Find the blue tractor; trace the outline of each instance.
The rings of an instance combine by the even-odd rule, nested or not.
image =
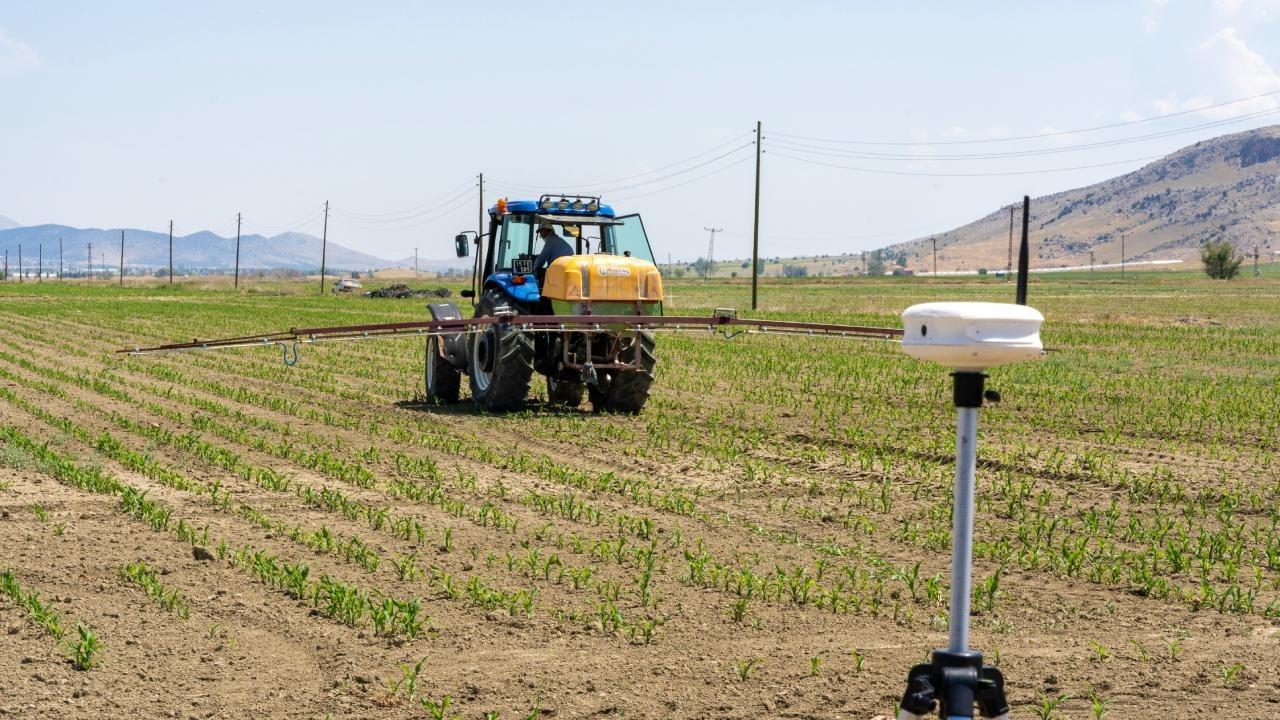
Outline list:
[[[545,376],[549,402],[577,408],[586,394],[594,410],[638,413],[647,401],[656,363],[653,332],[617,322],[586,329],[579,326],[522,328],[519,319],[558,316],[662,316],[663,286],[640,215],[618,215],[597,197],[578,195],[543,195],[537,200],[500,200],[488,211],[488,232],[467,231],[455,236],[456,256],[468,257],[472,243],[477,247],[470,290],[462,291],[473,302],[473,318],[493,318],[502,321],[475,325],[470,331],[429,337],[424,375],[428,400],[450,404],[459,401],[462,375],[468,376],[472,400],[486,411],[506,411],[524,406],[534,371]],[[461,319],[457,305],[445,303],[429,306],[434,320]],[[539,268],[539,253],[553,243],[558,253],[544,254]]]

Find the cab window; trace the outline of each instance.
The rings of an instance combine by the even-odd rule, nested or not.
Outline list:
[[[504,215],[498,244],[496,248],[493,266],[495,270],[511,269],[512,259],[521,254],[536,254],[537,249],[533,248],[533,219],[526,215]]]
[[[627,255],[645,260],[653,263],[654,259],[640,215],[627,215],[616,219],[619,224],[603,226],[604,239],[602,251],[610,254],[621,255]]]

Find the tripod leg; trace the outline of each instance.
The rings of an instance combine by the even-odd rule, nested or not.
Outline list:
[[[914,665],[908,674],[907,688],[900,704],[897,720],[922,720],[927,715],[933,712],[935,705],[935,690],[933,680],[934,667],[932,663]]]
[[[977,702],[981,716],[995,720],[1009,720],[1009,708],[1004,690],[1004,681],[1002,673],[995,666],[985,665],[981,668],[976,695]]]

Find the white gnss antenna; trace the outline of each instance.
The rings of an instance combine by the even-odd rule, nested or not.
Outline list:
[[[957,720],[974,718],[975,704],[981,717],[1008,720],[1009,714],[1002,673],[994,666],[984,665],[982,653],[968,648],[972,577],[972,559],[978,411],[984,400],[999,401],[999,393],[984,390],[987,368],[1038,358],[1044,352],[1039,332],[1044,319],[1041,313],[1025,304],[1028,259],[1027,214],[1028,201],[1024,197],[1024,223],[1018,275],[1017,304],[978,302],[934,302],[912,306],[903,313],[903,350],[914,357],[952,368],[953,402],[957,410],[956,461],[948,648],[934,650],[930,661],[911,668],[897,720],[920,720],[937,710],[940,719]]]

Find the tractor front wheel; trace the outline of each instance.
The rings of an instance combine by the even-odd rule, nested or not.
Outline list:
[[[429,403],[447,404],[459,402],[461,374],[444,356],[442,352],[443,338],[431,336],[426,339],[426,352],[424,378],[426,398]]]

